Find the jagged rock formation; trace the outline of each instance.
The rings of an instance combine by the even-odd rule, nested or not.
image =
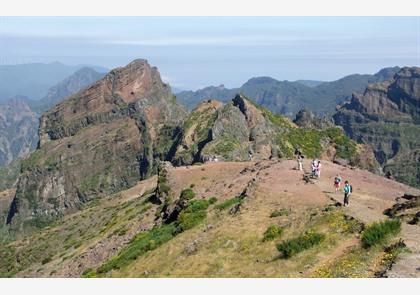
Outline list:
[[[315,116],[313,112],[308,109],[302,109],[297,113],[295,118],[293,122],[300,127],[308,128],[325,129],[333,126],[334,125],[329,119],[324,116],[321,117]]]
[[[376,158],[383,168],[384,173],[389,172],[398,180],[411,185],[420,187],[420,141],[419,137],[420,131],[420,67],[402,68],[392,79],[380,83],[369,85],[363,94],[354,94],[350,102],[343,105],[333,117],[336,124],[341,125],[349,136],[358,142],[371,145],[375,153]]]
[[[155,158],[165,159],[171,152],[172,140],[178,131],[178,127],[186,115],[186,111],[176,103],[169,86],[163,83],[156,68],[149,66],[146,60],[136,60],[125,67],[114,69],[103,78],[84,90],[68,98],[43,114],[40,120],[39,139],[39,147],[30,157],[22,162],[22,173],[18,181],[16,195],[10,210],[8,219],[9,223],[17,219],[24,220],[30,219],[32,223],[38,223],[62,214],[69,209],[76,208],[89,199],[111,193],[133,185],[140,179],[150,176],[156,169]]]
[[[229,161],[242,161],[293,157],[295,148],[299,147],[307,157],[321,158],[333,160],[340,159],[345,159],[347,164],[358,165],[370,170],[375,170],[377,165],[371,152],[365,146],[357,145],[344,136],[339,129],[331,126],[322,130],[311,127],[300,128],[294,124],[286,117],[275,115],[266,109],[256,105],[243,95],[238,93],[231,102],[224,105],[216,100],[207,100],[201,103],[190,115],[184,124],[182,134],[178,140],[176,152],[171,162],[177,165],[188,165],[198,161],[204,162],[216,160]]]
[[[207,161],[212,160],[216,156],[218,160],[231,161],[247,161],[251,158],[258,159],[267,159],[271,157],[279,157],[279,153],[275,139],[281,134],[282,128],[270,121],[266,114],[255,106],[252,102],[242,95],[237,95],[230,103],[223,105],[219,102],[214,100],[208,100],[201,103],[190,115],[183,127],[183,134],[181,138],[173,160],[174,163],[179,165],[190,164],[196,161]],[[292,124],[284,118],[284,127],[288,126]]]
[[[286,115],[293,118],[297,112],[303,108],[308,108],[318,114],[329,114],[334,112],[336,105],[341,103],[350,98],[353,92],[362,91],[370,83],[381,82],[390,78],[401,68],[398,67],[384,68],[374,75],[362,75],[356,74],[347,76],[335,81],[328,82],[308,81],[300,80],[292,82],[290,81],[279,81],[270,77],[261,77],[251,78],[239,88],[228,89],[222,85],[216,87],[212,86],[195,91],[183,91],[177,94],[178,100],[192,110],[200,101],[210,98],[214,98],[223,102],[228,102],[233,98],[236,93],[241,93],[253,99],[253,101],[275,113]]]

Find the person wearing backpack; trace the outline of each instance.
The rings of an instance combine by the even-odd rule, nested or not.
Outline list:
[[[352,187],[346,179],[344,189],[343,188],[344,193],[344,206],[349,205],[349,197],[352,192]]]
[[[341,183],[341,177],[338,173],[334,179],[334,183],[335,191],[336,192],[340,189]]]

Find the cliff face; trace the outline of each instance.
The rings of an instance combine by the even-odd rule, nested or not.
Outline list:
[[[154,172],[156,158],[165,159],[168,154],[178,127],[186,115],[186,111],[176,103],[169,86],[163,83],[156,68],[152,67],[144,60],[136,60],[125,67],[115,69],[93,85],[68,98],[43,114],[40,120],[39,137],[39,147],[30,157],[22,162],[22,173],[18,181],[16,195],[8,217],[8,222],[27,220],[36,225],[63,213],[68,210],[79,207],[86,200],[114,192],[133,185],[140,179],[148,176]]]
[[[398,180],[414,186],[420,186],[420,141],[419,137],[420,131],[420,67],[402,68],[393,78],[382,83],[373,84],[368,86],[363,94],[354,94],[350,102],[342,106],[334,116],[335,123],[342,126],[349,136],[359,142],[371,145],[374,150],[376,158],[383,168],[383,172],[391,172]]]

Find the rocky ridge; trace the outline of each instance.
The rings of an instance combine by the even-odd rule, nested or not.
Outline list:
[[[363,94],[354,94],[351,101],[341,106],[333,117],[336,124],[341,125],[348,136],[361,143],[370,145],[373,149],[377,160],[381,165],[385,174],[390,173],[398,180],[414,186],[419,186],[420,172],[420,142],[418,136],[420,132],[420,68],[415,67],[401,69],[393,78],[382,83],[373,84],[368,86]]]
[[[169,86],[163,83],[156,68],[150,66],[146,60],[135,60],[125,67],[114,69],[103,78],[87,88],[71,96],[42,115],[40,122],[39,136],[40,140],[38,149],[22,162],[22,173],[17,184],[16,195],[9,210],[8,223],[18,224],[26,220],[32,225],[39,226],[68,211],[77,208],[89,199],[130,187],[140,179],[150,176],[156,169],[155,159],[163,159],[168,155],[172,138],[177,131],[177,127],[186,115],[185,110],[177,104]]]

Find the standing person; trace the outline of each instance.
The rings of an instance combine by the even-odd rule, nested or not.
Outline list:
[[[316,167],[317,175],[317,177],[320,178],[321,170],[321,163],[319,160]]]
[[[299,154],[297,157],[298,166],[298,170],[301,171],[303,171],[303,157]]]
[[[313,161],[311,163],[311,176],[314,177],[315,177],[316,171],[316,162],[314,158]]]
[[[351,186],[347,180],[345,182],[344,190],[343,188],[344,194],[344,206],[348,206],[349,202],[349,197],[352,191],[352,190]]]
[[[341,181],[341,177],[338,173],[334,179],[334,183],[335,191],[336,192],[340,189]]]

